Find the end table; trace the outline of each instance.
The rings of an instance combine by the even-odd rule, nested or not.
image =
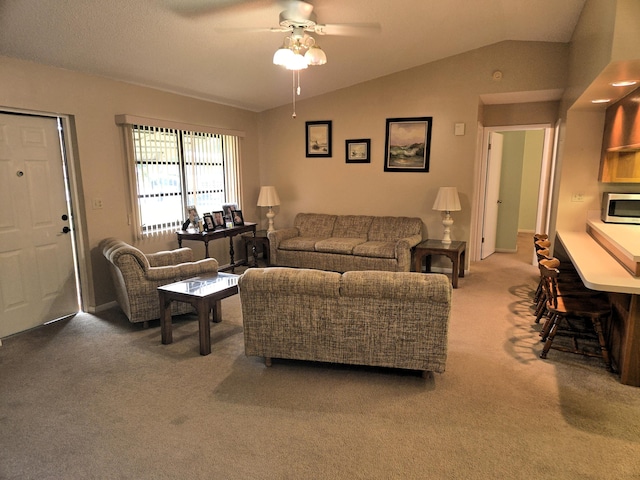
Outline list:
[[[260,245],[262,249],[263,257],[265,260],[267,266],[269,266],[270,256],[270,244],[268,239],[266,230],[260,230],[255,232],[255,236],[251,235],[243,235],[242,238],[243,239],[247,262],[249,258],[249,253],[252,249],[253,255],[257,255],[256,251],[256,247]],[[254,258],[254,265],[257,265],[257,258]]]
[[[425,272],[429,273],[431,269],[431,255],[444,255],[451,259],[452,263],[452,284],[453,288],[458,288],[458,277],[464,277],[466,242],[462,241],[453,241],[449,244],[445,244],[440,240],[429,239],[423,241],[416,246],[414,252],[414,271],[422,273],[423,260],[425,260]]]

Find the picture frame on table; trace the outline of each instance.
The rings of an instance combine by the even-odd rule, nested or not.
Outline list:
[[[214,228],[217,229],[226,228],[226,225],[224,217],[224,213],[221,209],[221,211],[216,211],[212,212]]]
[[[237,203],[226,203],[222,205],[222,208],[224,213],[224,217],[230,220],[231,222],[233,217],[232,212],[233,212],[239,209]]]
[[[329,121],[311,121],[305,122],[306,157],[332,157],[332,121],[328,120]]]
[[[208,213],[203,215],[203,220],[205,231],[214,231],[215,229],[215,225],[213,215],[210,213]]]
[[[232,212],[232,217],[233,225],[236,226],[243,226],[244,222],[243,215],[241,210],[236,210]]]
[[[345,140],[345,159],[346,163],[370,163],[370,139],[353,139],[349,140]]]
[[[432,117],[412,117],[408,118],[391,118],[386,120],[385,153],[384,171],[407,172],[429,172],[430,150],[431,145]]]

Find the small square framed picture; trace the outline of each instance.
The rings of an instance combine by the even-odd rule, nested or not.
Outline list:
[[[370,163],[370,139],[354,139],[345,141],[345,149],[346,147],[345,155],[346,163]]]
[[[241,210],[236,210],[232,212],[232,218],[234,227],[235,226],[243,226],[244,222],[243,215]]]

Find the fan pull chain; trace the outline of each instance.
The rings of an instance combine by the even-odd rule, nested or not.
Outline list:
[[[295,119],[296,117],[296,113],[295,109],[296,105],[296,97],[295,78],[295,71],[292,71],[292,87],[293,107],[293,111],[292,118]]]

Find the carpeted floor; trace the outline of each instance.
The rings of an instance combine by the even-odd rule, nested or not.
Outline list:
[[[247,358],[243,351],[242,322],[238,296],[223,300],[223,323],[212,325],[212,355],[199,356],[196,317],[184,317],[175,322],[173,345],[161,345],[157,321],[148,330],[129,323],[117,308],[97,315],[85,314],[5,339],[0,350],[0,479],[553,479],[640,479],[640,389],[621,385],[617,377],[607,372],[599,360],[552,351],[547,361],[538,358],[541,346],[530,306],[537,275],[528,246],[516,254],[495,254],[473,265],[454,293],[446,373],[427,380],[414,372],[277,360],[267,369],[260,358]]]

